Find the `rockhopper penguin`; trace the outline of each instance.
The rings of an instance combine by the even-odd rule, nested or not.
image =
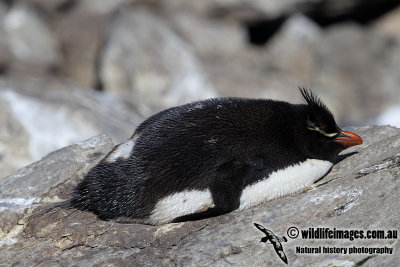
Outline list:
[[[219,98],[199,101],[165,110],[151,117],[140,124],[131,138],[127,141],[118,145],[88,173],[75,189],[68,206],[95,213],[100,219],[124,222],[134,222],[158,225],[166,223],[202,219],[248,208],[278,197],[296,192],[310,185],[322,177],[329,171],[336,159],[338,153],[350,146],[361,144],[362,140],[357,134],[343,131],[336,125],[333,115],[315,94],[308,90],[300,88],[300,92],[307,104],[291,104],[286,102],[261,99],[229,98]]]

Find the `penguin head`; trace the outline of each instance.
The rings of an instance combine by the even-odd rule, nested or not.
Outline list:
[[[338,154],[343,150],[351,146],[362,144],[363,142],[361,137],[354,133],[343,131],[338,127],[332,114],[324,103],[312,92],[304,88],[300,88],[300,92],[302,96],[307,103],[305,110],[305,115],[300,122],[301,124],[303,138],[302,142],[304,142],[307,156],[318,159],[328,160],[334,162]]]

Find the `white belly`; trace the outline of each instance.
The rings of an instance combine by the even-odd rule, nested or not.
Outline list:
[[[243,190],[240,200],[240,207],[236,210],[242,210],[259,204],[266,201],[295,192],[310,185],[327,173],[333,164],[328,161],[310,159],[303,162],[272,173],[268,178],[247,187]],[[148,222],[155,225],[167,223],[178,217],[189,214],[200,212],[215,206],[213,200],[210,190],[186,190],[181,192],[175,193],[158,201],[154,209],[149,218]]]
[[[240,206],[237,211],[252,207],[266,201],[270,200],[289,194],[296,192],[310,185],[323,176],[329,171],[333,164],[329,161],[313,159],[309,159],[305,161],[272,173],[269,177],[245,188],[242,193],[240,200]]]
[[[202,191],[198,190],[186,190],[181,192],[173,194],[162,199],[158,201],[154,209],[149,218],[149,222],[153,224],[162,224],[167,223],[173,220],[174,218],[189,214],[200,212],[210,208],[214,207],[214,204],[210,190],[206,190]]]

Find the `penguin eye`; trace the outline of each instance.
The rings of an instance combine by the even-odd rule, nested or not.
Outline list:
[[[314,131],[316,131],[320,133],[325,136],[330,138],[335,136],[339,134],[337,133],[329,133],[324,130],[325,126],[318,127],[316,124],[309,120],[307,120],[307,129]]]

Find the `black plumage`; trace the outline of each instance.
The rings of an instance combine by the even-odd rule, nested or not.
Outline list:
[[[241,194],[244,188],[268,177],[273,172],[291,165],[299,163],[311,158],[334,162],[338,153],[350,145],[360,144],[361,137],[340,130],[328,108],[311,92],[301,88],[301,94],[308,104],[290,104],[286,102],[262,99],[220,98],[199,101],[165,110],[151,117],[138,126],[133,136],[124,144],[118,146],[87,174],[83,181],[76,188],[70,203],[71,207],[94,212],[102,219],[117,219],[126,218],[139,222],[155,224],[176,221],[194,220],[226,213],[239,208]],[[183,191],[191,192],[195,190],[200,191],[210,190],[213,204],[207,209],[175,216],[171,215],[171,219],[157,220],[149,220],[157,204],[161,199]]]

